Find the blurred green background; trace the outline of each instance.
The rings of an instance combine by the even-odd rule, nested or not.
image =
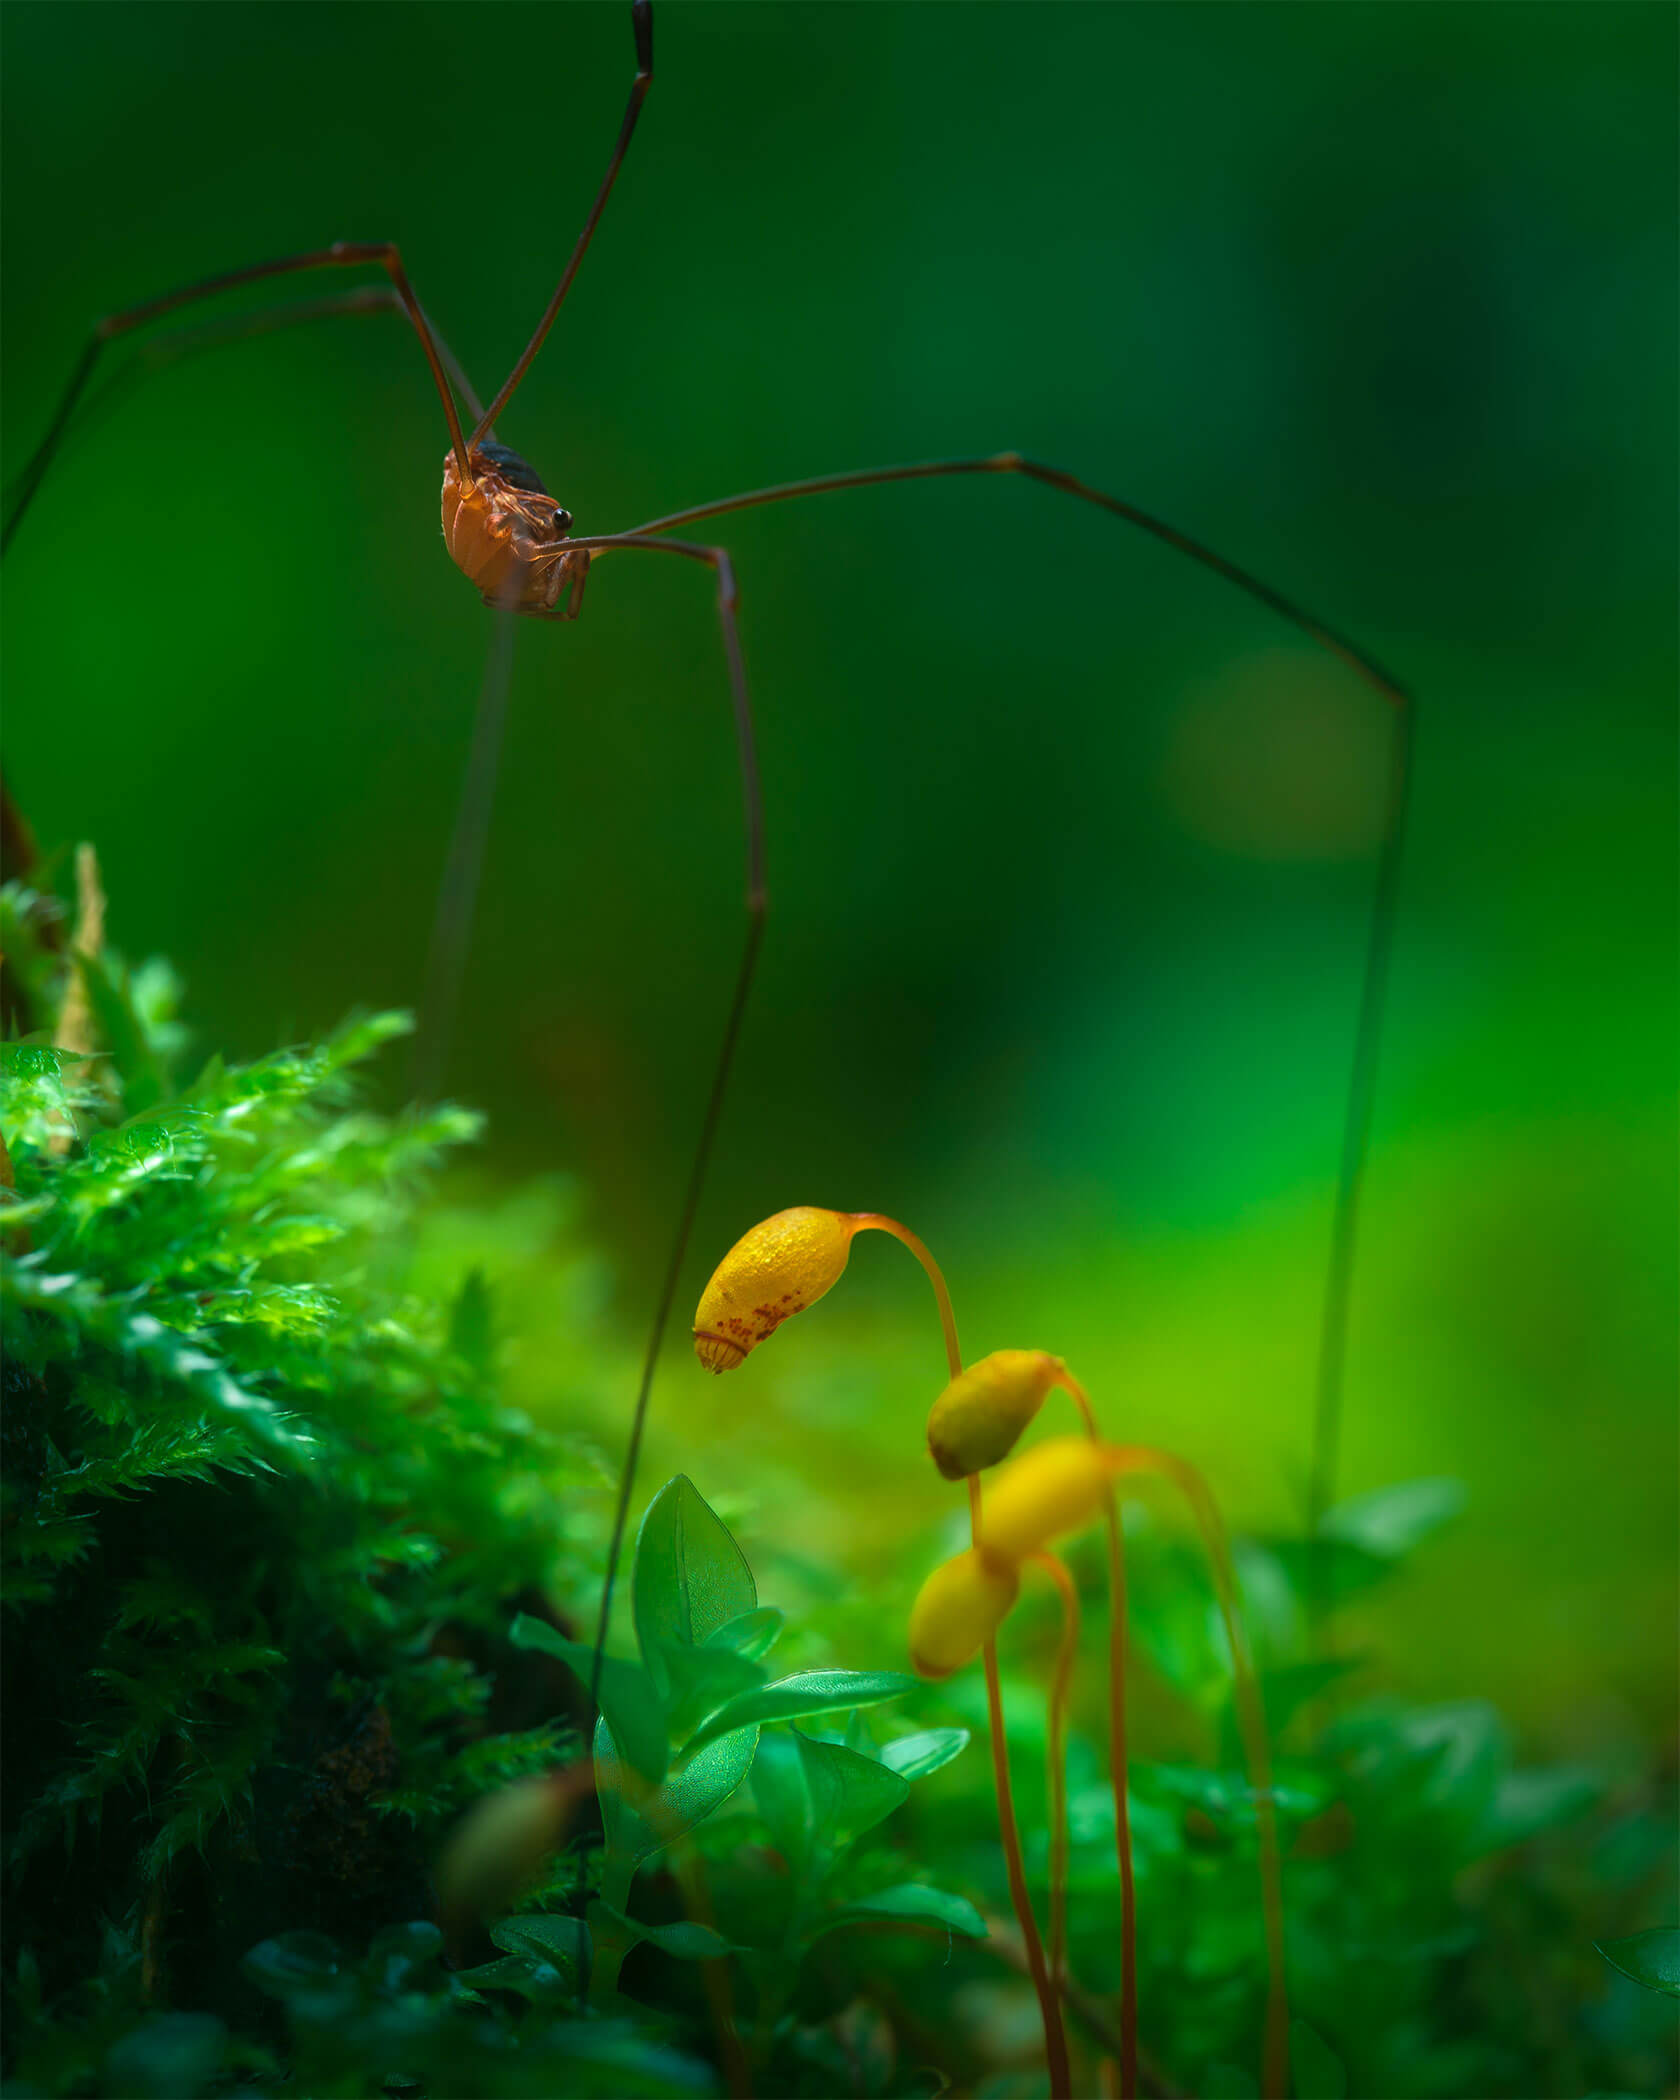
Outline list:
[[[1420,694],[1418,776],[1351,1332],[1345,1487],[1445,1472],[1469,1483],[1469,1513],[1373,1628],[1407,1690],[1495,1696],[1546,1749],[1616,1753],[1674,1725],[1675,1489],[1675,12],[1664,6],[661,5],[655,87],[624,178],[559,329],[501,428],[591,531],[794,474],[1011,446],[1059,462],[1179,523],[1357,636]],[[1204,1465],[1240,1523],[1299,1521],[1333,1171],[1358,984],[1386,723],[1368,692],[1224,586],[1109,520],[1037,487],[985,481],[844,495],[732,520],[771,818],[772,934],[660,1386],[646,1484],[679,1465],[739,1509],[746,1544],[915,1578],[946,1503],[919,1449],[941,1362],[924,1285],[886,1241],[863,1242],[844,1291],[727,1382],[702,1380],[679,1330],[710,1264],[751,1220],[794,1201],[890,1210],[923,1232],[947,1265],[969,1347],[1049,1346],[1086,1378],[1113,1433],[1168,1440]],[[45,489],[8,563],[4,741],[12,786],[44,843],[99,842],[119,946],[178,959],[206,1045],[250,1054],[364,1003],[413,1003],[488,624],[438,544],[443,425],[413,339],[376,316],[294,330],[170,366],[91,424]],[[523,344],[594,191],[633,66],[623,6],[13,5],[5,10],[6,461],[14,474],[40,436],[92,318],[208,272],[342,238],[399,240],[420,295],[486,394]],[[705,575],[624,556],[602,569],[577,628],[526,625],[453,1089],[493,1111],[487,1182],[573,1175],[606,1255],[628,1363],[654,1288],[736,960],[742,851],[725,682]],[[527,1326],[519,1390],[552,1407],[540,1203],[524,1197],[487,1238]]]

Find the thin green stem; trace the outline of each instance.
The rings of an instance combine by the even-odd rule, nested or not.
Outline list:
[[[1362,1187],[1368,1154],[1385,996],[1391,967],[1409,802],[1415,728],[1415,705],[1395,689],[1390,766],[1381,847],[1368,936],[1333,1220],[1320,1341],[1308,1506],[1309,1602],[1315,1636],[1326,1639],[1334,1602],[1324,1521],[1336,1495],[1352,1281]]]
[[[1050,1828],[1049,1863],[1050,1897],[1049,1967],[1053,1987],[1059,2000],[1065,1988],[1067,1964],[1067,1886],[1069,1855],[1067,1808],[1066,1746],[1068,1701],[1077,1653],[1080,1618],[1078,1595],[1068,1570],[1059,1558],[1047,1551],[1027,1556],[1031,1563],[1042,1570],[1057,1588],[1062,1608],[1062,1627],[1048,1705],[1047,1756],[1047,1794]]]
[[[1127,1591],[1118,1500],[1111,1485],[1105,1489],[1104,1506],[1109,1597],[1109,1700],[1110,1774],[1115,1816],[1115,1840],[1121,1899],[1121,1984],[1119,2014],[1119,2067],[1121,2100],[1135,2100],[1138,2086],[1138,1996],[1136,1900],[1129,1811],[1126,1690],[1127,1649]],[[1099,1446],[1102,1441],[1091,1403],[1083,1388],[1063,1367],[1056,1380],[1077,1406],[1089,1438]]]
[[[588,1999],[598,2005],[617,1992],[622,1963],[635,1941],[624,1928],[597,1914],[592,1934],[593,1946],[589,1972]],[[630,1894],[636,1869],[635,1862],[609,1853],[603,1870],[602,1901],[623,1916],[629,1916]]]
[[[1237,1715],[1256,1812],[1268,1976],[1261,2088],[1266,2100],[1283,2100],[1289,2080],[1288,2018],[1280,1855],[1265,1716],[1252,1656],[1242,1620],[1230,1550],[1217,1506],[1200,1472],[1186,1460],[1153,1446],[1107,1446],[1115,1472],[1148,1471],[1169,1476],[1183,1492],[1202,1536],[1212,1570],[1216,1595],[1232,1657]]]
[[[1011,1899],[1026,1951],[1029,1974],[1039,2001],[1045,2036],[1051,2100],[1071,2100],[1071,2077],[1060,1999],[1052,1986],[1028,1892],[1008,1766],[1004,1720],[995,1638],[986,1640],[982,1652],[987,1697],[990,1741],[1001,1838]],[[977,1475],[968,1476],[972,1533],[978,1544],[981,1518],[981,1491]]]

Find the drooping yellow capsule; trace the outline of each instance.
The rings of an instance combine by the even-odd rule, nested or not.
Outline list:
[[[942,1476],[953,1481],[994,1465],[1006,1457],[1051,1390],[1063,1366],[1061,1360],[1041,1351],[1002,1349],[966,1369],[945,1388],[933,1405],[926,1427],[929,1450]]]
[[[936,1568],[923,1585],[912,1608],[909,1625],[909,1643],[912,1666],[919,1675],[930,1679],[946,1677],[972,1659],[1011,1609],[1019,1592],[1019,1573],[1013,1564],[972,1548]]]
[[[1088,1439],[1074,1436],[1051,1439],[1032,1448],[1000,1471],[987,1494],[980,1519],[979,1540],[990,1555],[1013,1563],[1045,1546],[1052,1538],[1092,1523],[1102,1510],[1106,1486],[1115,1469],[1104,1448]]]
[[[701,1364],[716,1375],[734,1367],[785,1320],[821,1298],[844,1272],[857,1222],[832,1210],[798,1206],[783,1211],[755,1226],[737,1242],[714,1272],[697,1306],[693,1327],[694,1347]]]

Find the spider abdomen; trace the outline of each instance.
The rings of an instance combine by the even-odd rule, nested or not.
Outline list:
[[[473,480],[463,488],[456,452],[446,453],[442,490],[442,527],[450,556],[490,605],[538,615],[552,614],[574,566],[586,564],[587,555],[570,555],[565,543],[573,521],[525,460],[500,445],[482,444],[471,452]]]

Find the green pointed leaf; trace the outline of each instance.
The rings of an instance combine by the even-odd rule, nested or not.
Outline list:
[[[663,1703],[648,1673],[639,1666],[608,1656],[602,1662],[598,1703],[630,1768],[653,1783],[663,1778],[669,1762],[666,1718]],[[542,1620],[521,1612],[514,1620],[509,1636],[514,1646],[543,1652],[565,1663],[587,1691],[593,1664],[592,1648],[569,1640]]]
[[[1291,2066],[1296,2100],[1344,2100],[1347,2093],[1346,2071],[1339,2058],[1311,2025],[1297,2018],[1289,2023]]]
[[[775,1845],[797,1874],[805,1872],[821,1852],[835,1853],[895,1810],[909,1797],[909,1782],[872,1757],[789,1730],[764,1737],[754,1769],[754,1796]]]
[[[986,1923],[976,1908],[963,1897],[920,1884],[904,1884],[887,1888],[825,1913],[806,1931],[808,1940],[848,1925],[896,1919],[934,1924],[962,1937],[981,1940],[989,1935]]]
[[[969,1730],[958,1728],[944,1728],[922,1732],[899,1738],[884,1745],[878,1753],[880,1761],[909,1781],[929,1775],[949,1763],[965,1749],[971,1739]]]
[[[796,1871],[803,1866],[810,1852],[815,1831],[813,1807],[797,1742],[792,1732],[776,1731],[761,1738],[752,1774],[753,1798],[774,1846]]]
[[[1594,1942],[1596,1949],[1613,1967],[1646,1989],[1672,1996],[1680,1996],[1680,1930],[1658,1928],[1610,1942]]]
[[[658,1848],[658,1841],[641,1821],[627,1796],[627,1787],[634,1786],[639,1796],[648,1790],[627,1775],[605,1718],[597,1720],[593,1743],[593,1762],[607,1855],[636,1862]]]
[[[897,1672],[805,1671],[743,1693],[729,1700],[690,1741],[691,1751],[742,1725],[793,1720],[823,1713],[839,1712],[896,1698],[917,1688],[917,1680]]]
[[[767,1653],[779,1637],[785,1622],[783,1611],[773,1607],[759,1607],[730,1619],[706,1637],[705,1645],[709,1648],[730,1650],[754,1661]]]
[[[667,1691],[662,1655],[668,1644],[696,1645],[757,1605],[756,1584],[738,1544],[685,1475],[677,1475],[651,1501],[639,1530],[631,1588],[634,1619],[641,1652],[662,1694]]]
[[[608,1724],[599,1721],[595,1738],[595,1767],[608,1850],[638,1862],[683,1835],[716,1810],[736,1790],[752,1768],[760,1740],[757,1726],[739,1730],[685,1756],[660,1787],[648,1789],[624,1774]],[[633,1799],[626,1797],[626,1784],[634,1790]]]
[[[497,1989],[515,1992],[538,2004],[557,2005],[575,1998],[576,1985],[551,1964],[524,1956],[508,1955],[457,1974],[460,1982],[475,1990]]]
[[[1445,1477],[1420,1479],[1383,1488],[1334,1507],[1323,1520],[1323,1535],[1383,1559],[1399,1559],[1461,1512],[1467,1498],[1462,1482]]]
[[[554,1968],[575,1988],[581,1971],[586,1975],[592,1947],[588,1926],[580,1919],[541,1913],[504,1918],[490,1928],[490,1938],[505,1953]]]
[[[876,1760],[837,1745],[817,1741],[795,1730],[794,1735],[805,1770],[819,1840],[837,1849],[849,1843],[889,1815],[908,1798],[909,1781]]]
[[[730,1649],[661,1641],[648,1663],[657,1676],[661,1665],[667,1691],[670,1737],[680,1747],[728,1700],[763,1683],[765,1673],[758,1664]]]
[[[633,1919],[604,1902],[599,1902],[591,1908],[603,1912],[635,1940],[649,1944],[678,1959],[689,1960],[717,1959],[741,1951],[715,1931],[694,1921],[681,1921],[663,1926],[651,1926]]]
[[[659,1846],[685,1834],[721,1806],[740,1785],[752,1767],[759,1742],[759,1730],[756,1724],[717,1738],[698,1751],[690,1748],[677,1768],[672,1771],[645,1810],[645,1819],[653,1830]]]

